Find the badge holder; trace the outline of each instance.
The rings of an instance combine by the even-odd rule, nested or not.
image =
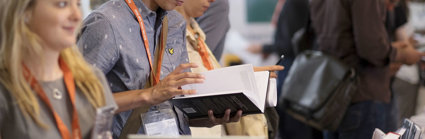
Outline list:
[[[179,136],[179,133],[175,114],[173,110],[171,109],[154,109],[153,111],[149,111],[145,113],[141,114],[142,123],[145,131],[146,135],[151,136]]]
[[[117,109],[117,107],[113,105],[109,106],[107,106],[99,108],[96,109],[96,115],[94,127],[92,133],[92,139],[112,139],[112,133],[111,131],[113,118],[114,114]]]

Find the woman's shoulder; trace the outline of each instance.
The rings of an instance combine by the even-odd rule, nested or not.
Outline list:
[[[112,93],[111,89],[109,88],[108,81],[107,81],[104,73],[99,69],[95,67],[92,67],[92,69],[94,73],[97,77],[101,83],[102,85],[102,87],[104,91],[106,103],[108,105],[115,105],[117,108],[117,104],[116,104],[114,99]]]
[[[0,80],[0,105],[4,105],[2,104],[5,103],[11,100],[11,96],[10,92]]]

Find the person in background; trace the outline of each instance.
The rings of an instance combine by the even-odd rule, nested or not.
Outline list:
[[[308,21],[309,17],[309,0],[279,0],[276,6],[274,14],[272,20],[272,24],[276,26],[276,32],[275,30],[274,40],[272,44],[268,44],[262,45],[254,44],[247,48],[249,52],[256,54],[261,54],[266,57],[273,53],[280,55],[284,55],[284,60],[278,64],[284,66],[286,70],[280,71],[278,73],[277,87],[278,89],[278,98],[280,97],[281,91],[284,85],[284,82],[288,73],[297,54],[293,48],[292,39],[295,33],[299,30],[305,27]],[[285,109],[277,107],[278,112],[280,120],[279,121],[279,135],[281,138],[294,139],[300,138],[307,139],[320,139],[322,133],[319,131],[295,119],[286,113]]]
[[[224,48],[225,41],[226,39],[226,35],[230,28],[229,13],[229,1],[227,0],[215,0],[217,1],[213,2],[204,14],[196,19],[196,20],[208,39],[206,40],[205,41],[211,51],[217,60],[220,61]]]
[[[396,74],[402,65],[401,63],[392,63],[390,66],[390,75],[393,76],[391,79],[392,103],[392,120],[388,122],[393,124],[391,126],[392,131],[396,130],[401,124],[404,118],[409,118],[415,114],[419,85],[418,83],[409,82],[396,76]],[[394,1],[390,1],[387,6],[388,11],[386,18],[386,26],[388,34],[393,46],[404,47],[411,47],[415,48],[415,44],[412,40],[412,36],[407,31],[409,27],[408,22],[408,4],[406,0],[396,0]],[[406,71],[401,71],[403,72],[397,74],[406,74]]]
[[[90,8],[93,9],[97,9],[99,6],[108,1],[109,0],[90,0]]]
[[[112,94],[102,73],[84,61],[76,46],[76,36],[81,20],[81,14],[79,8],[79,0],[58,1],[54,0],[10,0],[1,2],[0,9],[0,44],[0,139],[23,138],[91,138],[93,128],[98,125],[95,121],[96,109],[107,106],[116,107]]]
[[[84,21],[81,34],[78,43],[81,51],[88,62],[101,69],[106,76],[117,103],[120,107],[124,107],[127,111],[123,111],[114,117],[113,132],[113,138],[126,138],[126,135],[132,133],[153,134],[160,131],[162,135],[170,135],[171,132],[163,132],[165,127],[170,127],[170,130],[177,130],[179,134],[187,135],[191,134],[189,127],[190,120],[179,109],[174,107],[168,100],[177,95],[193,94],[197,90],[183,90],[178,87],[188,84],[199,83],[203,82],[203,76],[197,73],[185,72],[192,68],[199,67],[195,64],[189,62],[185,45],[185,31],[186,25],[182,16],[173,10],[176,6],[180,6],[185,2],[181,0],[112,0],[107,2],[91,13]],[[155,122],[157,126],[152,127],[151,133],[144,130],[142,122],[141,114],[148,115],[157,111],[161,116],[154,118],[146,118],[147,122],[158,118],[163,119]],[[210,121],[214,123],[220,123],[231,117],[216,118],[211,115]],[[172,115],[170,120],[175,120],[172,125],[166,125],[164,121],[168,115]],[[237,116],[233,119],[238,120]]]
[[[405,47],[391,46],[385,26],[386,7],[389,1],[369,0],[358,0],[354,1],[348,0],[314,0],[310,3],[312,26],[315,31],[319,50],[323,52],[341,59],[344,63],[356,69],[359,80],[358,87],[339,127],[336,132],[332,132],[325,134],[325,138],[342,138],[347,139],[356,138],[371,138],[375,128],[381,129],[385,132],[388,132],[387,123],[390,113],[390,104],[391,99],[390,86],[390,71],[389,67],[390,63],[395,62],[406,64],[415,64],[424,54],[417,51],[411,47]]]
[[[186,20],[187,24],[186,29],[186,38],[187,42],[186,46],[188,53],[189,61],[193,63],[200,65],[198,68],[192,68],[191,70],[196,73],[203,72],[210,70],[216,69],[221,67],[206,43],[207,37],[194,18],[202,16],[207,9],[214,0],[186,0],[186,3],[181,7],[177,7],[176,10],[183,15]],[[230,123],[226,124],[226,131],[231,135],[239,135],[262,136],[267,136],[267,122],[263,114],[256,114],[254,115],[249,115],[242,117],[241,122],[244,121],[248,125],[244,125],[240,123]],[[265,71],[263,70],[276,71],[283,70],[283,66],[267,66],[263,67],[254,67],[254,71]],[[232,122],[237,122],[236,120],[232,119],[226,119]],[[197,119],[192,121],[198,122],[204,119]],[[242,112],[238,110],[237,114],[239,117]],[[217,123],[210,123],[211,126],[217,125]],[[242,133],[235,133],[243,129]],[[277,77],[274,73],[272,77]],[[212,114],[212,111],[209,112]]]

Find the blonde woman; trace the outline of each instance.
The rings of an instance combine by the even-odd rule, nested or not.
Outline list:
[[[79,9],[79,0],[3,0],[0,5],[0,112],[0,138],[4,139],[13,138],[43,138],[47,139],[60,138],[90,138],[95,122],[96,108],[107,106],[117,107],[108,88],[102,73],[91,68],[83,59],[75,45],[77,29],[81,21],[81,15]]]
[[[216,69],[221,67],[216,59],[210,50],[205,42],[207,38],[202,30],[194,19],[195,18],[203,15],[203,14],[208,8],[211,2],[213,2],[216,0],[186,0],[184,5],[175,9],[185,17],[187,23],[186,32],[187,45],[186,46],[188,53],[190,63],[196,63],[200,67],[190,69],[194,72],[197,73],[206,71]],[[227,123],[226,126],[227,127],[226,131],[231,135],[240,135],[263,136],[267,136],[267,122],[263,114],[250,115],[242,117],[239,122],[240,115],[241,116],[243,111],[238,111],[236,115],[232,118],[223,118],[210,123],[211,126]],[[283,70],[283,66],[266,66],[264,67],[255,67],[254,70],[257,71],[265,71],[267,70],[272,71]],[[206,131],[201,129],[195,128],[191,128],[195,130],[191,133],[196,136],[201,135],[208,135],[208,132],[217,133],[217,131]],[[200,119],[198,120],[190,120],[192,126],[196,126],[198,122],[199,123],[205,123],[205,120]],[[227,110],[224,117],[228,117],[230,114],[230,110]],[[213,115],[212,111],[209,111],[209,115]],[[277,77],[274,73],[271,77]],[[227,122],[238,122],[236,123],[229,123]]]

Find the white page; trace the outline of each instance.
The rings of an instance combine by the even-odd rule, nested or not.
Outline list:
[[[266,101],[266,107],[276,107],[277,105],[277,91],[276,78],[270,78],[269,80],[269,84],[267,96]]]
[[[373,133],[372,139],[384,139],[386,135],[383,131],[377,128],[376,127]]]
[[[174,98],[172,99],[178,99],[193,98],[198,97],[213,96],[221,95],[232,94],[243,93],[243,91],[239,90],[233,90],[231,91],[217,92],[206,94],[199,94],[189,95],[181,96],[177,96]]]
[[[211,95],[217,93],[236,91],[237,92],[243,92],[256,106],[260,106],[258,100],[259,97],[257,93],[254,93],[258,90],[257,87],[254,74],[253,67],[250,63],[242,65],[227,67],[200,73],[205,76],[204,83],[198,84],[191,84],[183,86],[182,85],[182,89],[192,89],[196,90],[195,96],[200,96]],[[187,95],[184,97],[189,97],[194,95]],[[259,107],[262,112],[264,108]]]
[[[259,96],[259,106],[260,108],[264,108],[266,101],[267,92],[268,88],[269,75],[269,71],[263,71],[259,72],[255,72],[254,74],[256,79],[257,89],[258,89],[257,93]]]

